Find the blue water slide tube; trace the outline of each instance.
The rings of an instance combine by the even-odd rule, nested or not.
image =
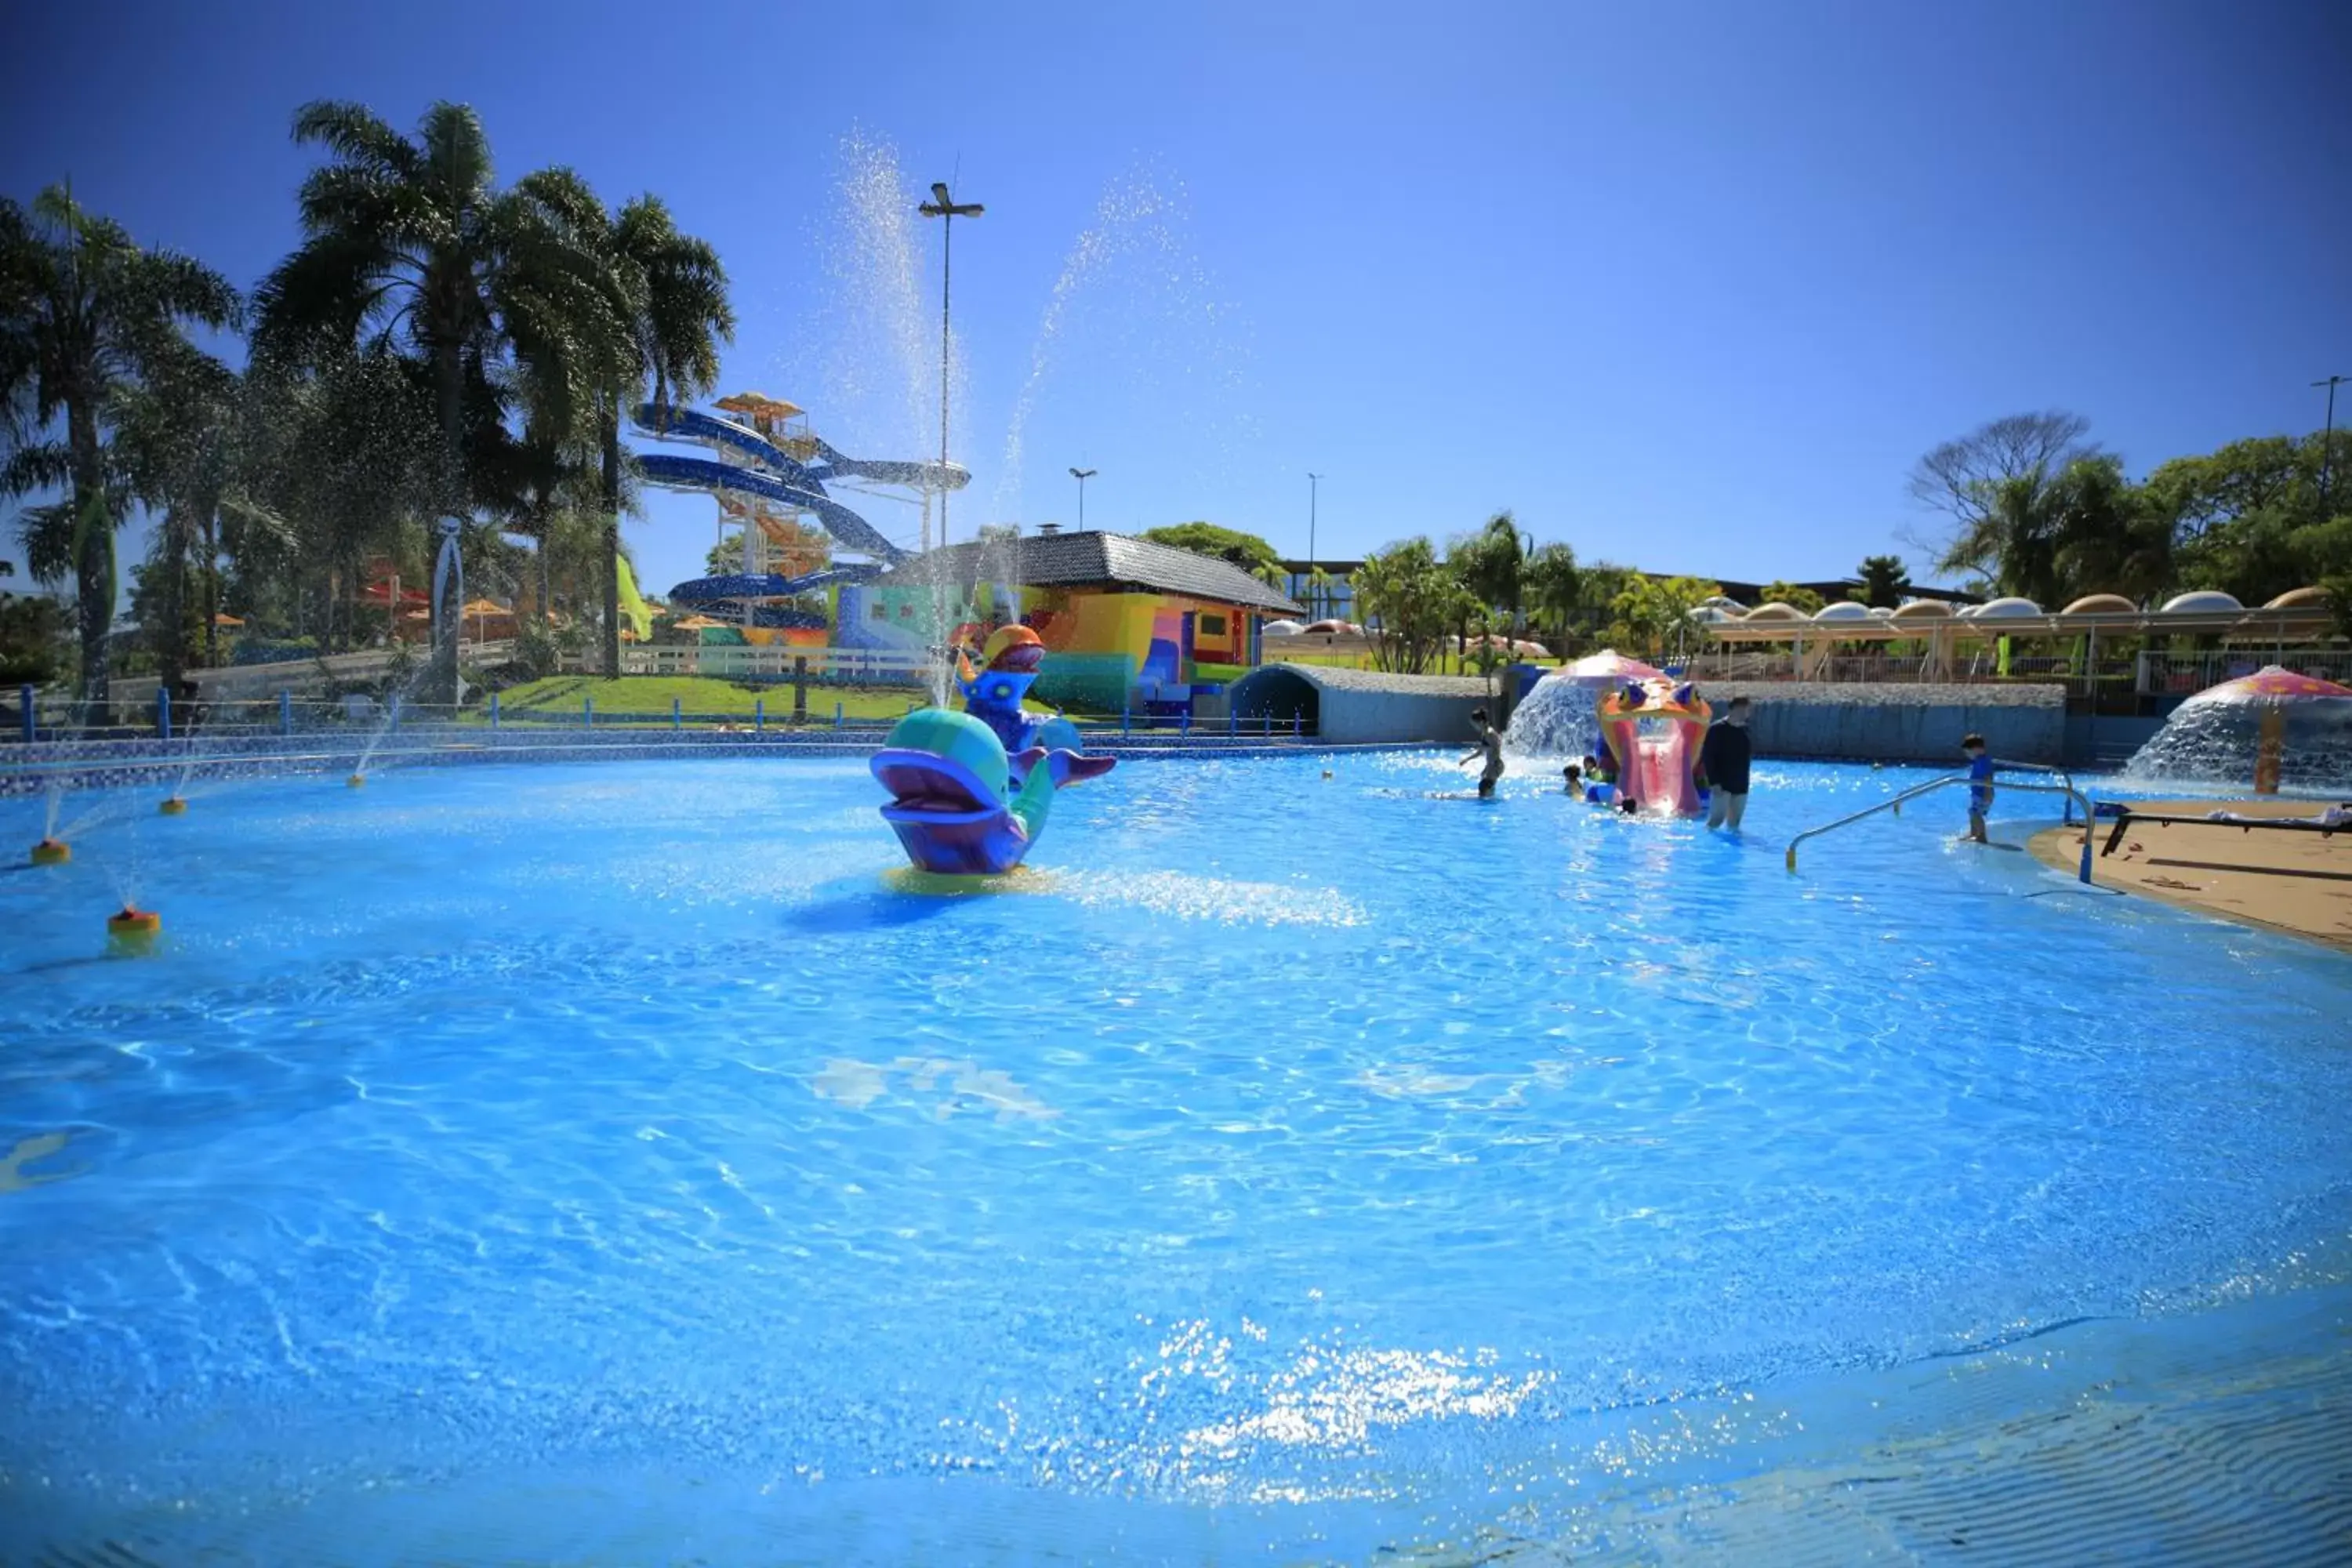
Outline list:
[[[740,574],[712,576],[683,582],[671,588],[671,598],[685,602],[709,602],[793,597],[839,584],[868,582],[885,571],[879,564],[858,563],[826,569],[798,576]]]
[[[673,409],[648,403],[633,409],[631,418],[638,430],[656,439],[697,443],[732,456],[797,486],[818,487],[829,479],[843,478],[919,488],[963,489],[970,481],[970,472],[959,465],[853,458],[842,454],[820,438],[811,437],[822,461],[806,466],[749,426],[691,409]]]
[[[857,458],[844,456],[820,438],[813,437],[823,462],[814,471],[824,478],[853,478],[871,482],[929,489],[961,489],[970,482],[970,472],[961,465]]]
[[[825,496],[814,483],[803,489],[754,469],[709,459],[642,453],[635,459],[646,481],[662,488],[718,494],[726,493],[815,513],[828,532],[840,543],[886,563],[901,562],[908,554],[855,512]]]
[[[805,466],[750,427],[691,409],[667,409],[650,404],[636,407],[631,418],[640,432],[657,439],[702,445],[800,487],[821,487],[822,476],[812,474]]]

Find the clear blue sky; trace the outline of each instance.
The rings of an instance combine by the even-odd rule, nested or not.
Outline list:
[[[957,231],[956,297],[968,391],[955,453],[977,476],[954,520],[1070,521],[1069,464],[1093,467],[1088,521],[1122,529],[1206,517],[1306,552],[1309,469],[1323,472],[1318,553],[1347,557],[1417,531],[1444,536],[1507,506],[1535,535],[1638,565],[1747,578],[1835,575],[1918,524],[1902,479],[1922,449],[1992,415],[2053,405],[2081,411],[2136,469],[2241,436],[2317,427],[2316,376],[2351,369],[2351,6],[2325,4],[1706,4],[1013,5],[47,5],[15,16],[0,76],[0,187],[19,199],[60,175],[146,240],[190,248],[248,286],[293,243],[292,193],[309,161],[287,138],[289,110],[314,96],[358,98],[405,128],[436,96],[472,102],[486,119],[504,176],[570,163],[611,199],[655,189],[725,257],[742,322],[726,380],[801,400],[836,445],[881,456],[919,440],[895,346],[856,311],[838,187],[847,134],[892,144],[916,187],[950,174],[989,216]],[[629,535],[656,588],[698,570],[714,513],[699,498],[661,496]],[[1058,277],[1108,197],[1115,209],[1173,214],[1113,224],[1045,352],[1013,483],[1006,441]],[[921,289],[936,310],[936,233],[924,229]]]

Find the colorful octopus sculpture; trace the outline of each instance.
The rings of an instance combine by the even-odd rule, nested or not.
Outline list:
[[[1627,685],[1601,698],[1597,714],[1601,739],[1615,767],[1617,796],[1632,809],[1664,810],[1679,815],[1696,815],[1704,809],[1696,777],[1699,751],[1712,712],[1707,703],[1696,697],[1693,688],[1659,678]]]

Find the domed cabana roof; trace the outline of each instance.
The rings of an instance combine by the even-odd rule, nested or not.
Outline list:
[[[1868,607],[1853,601],[1841,601],[1825,606],[1811,616],[1816,623],[1866,621],[1871,618]]]
[[[1741,618],[1742,624],[1752,625],[1769,623],[1805,623],[1810,619],[1804,613],[1783,602],[1774,601],[1758,606],[1747,612]]]
[[[2037,603],[2024,597],[2012,595],[1995,598],[1975,608],[1971,619],[1997,619],[2037,617],[2044,613]]]
[[[2068,604],[2061,613],[2064,615],[2104,614],[2130,614],[2137,612],[2138,606],[2130,600],[2116,594],[2101,593],[2082,596]]]
[[[2315,586],[2305,586],[2283,593],[2269,600],[2263,607],[2267,609],[2281,609],[2326,606],[2328,598],[2327,590]]]
[[[1913,600],[1895,608],[1892,613],[1891,619],[1904,622],[1948,619],[1954,616],[1953,605],[1944,601],[1926,598]]]
[[[2204,590],[2181,594],[2166,602],[2161,608],[2162,614],[2219,614],[2242,611],[2243,605],[2232,595],[2217,590]]]

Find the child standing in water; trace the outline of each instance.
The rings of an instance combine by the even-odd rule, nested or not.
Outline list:
[[[1961,748],[1969,762],[1969,776],[1972,782],[1969,793],[1967,841],[1981,844],[1989,843],[1986,818],[1995,793],[1992,782],[1996,768],[1980,734],[1970,733],[1963,738]]]
[[[1492,798],[1496,782],[1503,776],[1506,769],[1503,754],[1503,735],[1489,723],[1487,712],[1483,708],[1473,711],[1470,717],[1478,733],[1479,745],[1458,762],[1457,766],[1464,765],[1483,754],[1486,760],[1477,792],[1481,798]]]

